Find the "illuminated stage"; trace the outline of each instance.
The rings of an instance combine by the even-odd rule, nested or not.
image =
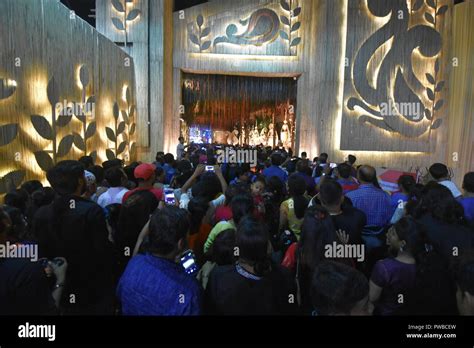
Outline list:
[[[183,74],[182,81],[182,102],[185,112],[181,119],[181,134],[187,142],[225,144],[230,145],[269,146],[273,147],[279,145],[289,149],[295,146],[296,119],[295,121],[296,87],[297,81],[293,78],[264,78],[252,76],[240,76],[197,74]]]

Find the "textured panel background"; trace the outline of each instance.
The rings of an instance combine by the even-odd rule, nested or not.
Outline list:
[[[78,102],[95,95],[95,119],[87,119],[88,124],[95,121],[97,130],[92,137],[87,140],[87,153],[97,151],[98,162],[106,160],[106,149],[115,150],[115,144],[108,139],[105,132],[106,126],[114,129],[116,125],[113,115],[113,104],[117,102],[120,110],[124,110],[135,103],[135,89],[133,59],[81,19],[72,15],[66,7],[54,0],[2,0],[0,4],[0,79],[16,81],[16,88],[13,94],[7,98],[0,100],[0,126],[18,124],[17,136],[11,141],[0,147],[0,178],[14,171],[25,171],[25,180],[36,179],[44,180],[44,173],[33,153],[52,151],[53,142],[42,137],[52,123],[52,107],[47,92],[49,84],[50,98],[55,89],[59,102]],[[71,145],[69,141],[73,132],[83,136],[83,123],[74,115],[70,121],[65,120],[63,126],[56,124],[53,130],[58,152],[56,160],[76,159],[83,155],[82,144],[76,141]],[[79,77],[79,66],[86,66],[89,81],[83,90]],[[0,128],[0,145],[12,133],[11,129]],[[128,106],[123,95],[123,86],[128,86],[130,90]],[[127,135],[131,124],[127,124],[123,133],[117,140],[121,143]],[[39,124],[36,118],[36,129],[32,121],[32,115],[44,116]],[[128,145],[120,157],[126,158],[129,150]],[[56,88],[48,82],[54,77]],[[130,58],[130,65],[126,66],[123,61]],[[118,123],[122,122],[122,116],[119,116]],[[133,154],[127,159],[134,160]],[[0,192],[3,185],[0,180]],[[132,143],[135,136],[130,136]]]
[[[312,61],[311,48],[312,41],[305,37],[304,28],[309,28],[311,21],[312,9],[316,2],[301,0],[288,2],[288,5],[295,9],[300,7],[301,11],[296,18],[291,20],[301,22],[301,27],[293,33],[303,39],[292,52],[297,55],[289,56],[284,46],[285,43],[278,34],[274,41],[260,46],[223,44],[217,48],[217,54],[204,52],[196,53],[196,45],[189,40],[189,31],[190,25],[196,25],[197,16],[202,16],[204,20],[203,26],[212,28],[208,39],[214,41],[215,37],[224,35],[228,26],[234,24],[238,24],[240,20],[248,18],[259,9],[270,9],[280,16],[289,16],[279,0],[264,1],[234,0],[223,0],[200,5],[184,10],[184,16],[174,12],[173,87],[173,115],[168,133],[171,142],[164,148],[174,152],[179,134],[179,107],[181,103],[181,72],[202,72],[228,74],[236,74],[260,76],[288,77],[292,76],[299,77],[303,72],[308,71]],[[309,91],[307,84],[311,82],[304,78],[298,80],[298,98],[301,92]],[[280,23],[280,31],[289,28]],[[246,26],[238,25],[240,30],[245,30]],[[298,102],[297,114],[301,113]],[[305,124],[305,130],[309,125]],[[211,25],[215,22],[216,26]]]
[[[417,167],[427,166],[436,161],[446,162],[447,126],[446,116],[449,112],[449,74],[451,67],[445,63],[451,59],[452,27],[452,1],[429,1],[439,8],[448,4],[447,11],[442,14],[442,19],[437,19],[436,26],[441,35],[443,46],[439,55],[440,63],[437,79],[446,80],[441,93],[437,93],[436,100],[444,99],[442,107],[437,111],[435,119],[444,119],[439,128],[424,136],[409,137],[378,129],[370,125],[359,123],[360,107],[352,114],[345,106],[350,97],[355,96],[351,69],[354,57],[361,45],[389,20],[388,13],[382,17],[370,16],[367,0],[301,0],[297,3],[302,9],[299,19],[302,24],[298,34],[302,37],[297,56],[287,57],[276,57],[281,52],[264,49],[266,56],[231,54],[189,53],[189,23],[195,23],[197,16],[202,15],[206,26],[206,18],[228,18],[233,24],[259,8],[279,9],[280,1],[223,0],[210,2],[184,10],[184,18],[178,13],[174,13],[173,88],[173,111],[165,129],[165,150],[174,151],[179,133],[179,106],[181,102],[181,71],[264,76],[298,76],[297,119],[297,151],[307,151],[310,156],[316,156],[321,152],[328,152],[333,162],[341,162],[350,153],[357,155],[359,164],[370,163],[378,167],[388,167],[403,170],[413,170]],[[430,87],[426,72],[434,73],[435,58],[418,61],[419,54],[408,51],[409,45],[418,40],[402,41],[400,50],[392,60],[392,64],[399,65],[411,58],[414,71],[420,82],[414,93],[429,107],[426,86]],[[414,11],[415,1],[404,1],[410,12],[408,28],[421,24],[430,25],[423,13],[433,11],[423,0],[420,8]],[[389,50],[387,45],[376,50],[374,46],[368,51],[375,52],[375,58],[370,61],[369,71],[372,75]],[[398,0],[376,0],[375,7],[380,9],[401,2]],[[436,42],[422,42],[421,46],[434,47]],[[367,71],[367,65],[355,73],[361,75]],[[400,130],[410,132],[410,122]],[[411,95],[397,92],[398,99]]]
[[[149,146],[149,123],[150,118],[148,105],[150,96],[148,87],[150,78],[150,62],[149,55],[150,39],[149,32],[154,29],[148,27],[149,9],[149,0],[135,0],[125,5],[125,0],[114,0],[115,4],[121,4],[125,12],[119,12],[113,5],[111,0],[96,0],[96,26],[98,31],[112,41],[120,45],[126,53],[133,57],[136,69],[135,71],[137,98],[138,121],[137,136],[137,144],[140,146]],[[131,21],[126,21],[125,30],[119,30],[112,21],[112,18],[124,23],[125,16],[130,14],[132,11],[140,11],[138,17]],[[153,40],[159,40],[159,36],[153,35]],[[161,2],[152,1],[152,6]]]
[[[454,36],[453,51],[452,55],[457,61],[457,66],[452,70],[450,92],[449,138],[448,158],[448,162],[451,167],[456,168],[458,182],[461,182],[463,174],[474,170],[474,56],[474,1],[470,0],[455,7],[453,31]]]
[[[303,38],[301,36],[303,23],[301,19],[302,9],[300,0],[280,0],[282,1],[252,2],[242,3],[238,14],[232,11],[222,12],[207,15],[198,12],[195,17],[179,18],[187,23],[187,42],[188,52],[218,54],[294,56],[298,54],[298,48]]]
[[[140,159],[150,161],[154,160],[156,152],[163,149],[167,140],[166,133],[167,122],[171,121],[173,82],[172,78],[173,30],[172,26],[173,18],[173,0],[135,0],[128,5],[128,10],[136,9],[140,11],[140,16],[130,23],[127,28],[127,45],[121,47],[134,58],[137,90],[137,102],[139,113],[138,117],[137,136],[138,152]],[[113,41],[123,44],[125,40],[125,32],[117,30],[112,21],[112,17],[124,17],[114,7],[111,0],[96,0],[97,30]],[[118,0],[123,4],[125,0]]]
[[[332,161],[339,162],[351,153],[358,157],[358,162],[405,170],[426,166],[436,161],[446,162],[452,156],[447,151],[447,129],[451,123],[448,119],[453,92],[449,77],[452,66],[445,63],[452,59],[451,46],[453,40],[462,40],[452,34],[452,0],[405,0],[410,13],[408,29],[420,24],[430,25],[425,12],[433,13],[428,2],[439,8],[448,5],[447,11],[442,14],[442,19],[436,18],[436,28],[441,34],[443,46],[439,55],[440,65],[436,80],[446,80],[440,93],[436,92],[435,101],[444,100],[442,107],[430,118],[443,120],[439,128],[421,136],[413,137],[410,121],[400,131],[412,133],[407,136],[359,123],[358,116],[363,114],[358,106],[354,112],[345,107],[350,97],[357,97],[353,84],[352,64],[360,46],[389,20],[388,14],[382,17],[370,16],[367,0],[299,0],[290,2],[292,7],[302,7],[297,19],[302,23],[296,34],[303,39],[298,45],[297,55],[287,56],[274,45],[250,48],[245,46],[239,47],[226,44],[216,52],[201,49],[189,39],[190,26],[196,30],[198,15],[203,17],[202,30],[212,23],[221,28],[210,28],[209,36],[203,36],[204,42],[223,35],[231,23],[243,30],[246,26],[240,26],[239,21],[247,18],[258,9],[269,8],[281,15],[285,13],[279,0],[226,0],[212,1],[172,14],[172,0],[135,0],[133,7],[142,8],[147,1],[149,13],[143,13],[130,31],[129,40],[138,42],[142,35],[145,23],[149,31],[149,94],[150,146],[140,148],[139,155],[141,160],[151,160],[157,150],[175,152],[179,130],[179,107],[181,103],[181,80],[183,72],[232,74],[264,76],[298,76],[297,107],[297,149],[315,156],[323,151],[328,152]],[[405,48],[391,59],[399,65],[406,64],[410,53],[414,71],[422,86],[413,90],[428,109],[429,99],[425,86],[434,89],[425,73],[434,74],[435,57],[419,62],[420,54],[408,52],[409,44],[417,41],[410,38]],[[102,21],[110,28],[110,0],[97,0],[97,21],[99,29]],[[373,47],[367,51],[375,53],[368,66],[372,76],[389,50],[389,45],[384,45],[377,50]],[[103,31],[114,40],[123,41],[114,30],[108,28]],[[378,8],[401,1],[395,0],[377,0],[376,4]],[[142,135],[147,124],[146,116],[142,115],[139,128]],[[143,74],[146,65],[136,63],[137,74]],[[404,98],[410,95],[397,88],[396,98]],[[367,71],[367,66],[355,72],[360,75]],[[145,55],[134,48],[133,55]],[[421,46],[434,47],[428,41]],[[464,120],[469,115],[465,113],[459,116]],[[139,93],[138,99],[146,97]]]
[[[349,63],[345,70],[344,98],[341,139],[341,149],[352,150],[433,152],[442,151],[442,147],[437,149],[435,144],[445,139],[447,123],[442,121],[447,116],[449,72],[445,65],[450,62],[450,45],[452,1],[442,0],[438,1],[374,0],[349,0],[348,7],[347,39],[346,54]],[[394,113],[387,113],[387,107],[396,103],[400,105]],[[406,105],[406,110],[402,110],[402,104]]]

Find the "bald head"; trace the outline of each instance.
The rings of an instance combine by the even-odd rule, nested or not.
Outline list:
[[[373,183],[376,177],[376,172],[375,168],[372,167],[367,165],[364,165],[359,168],[358,173],[358,180],[362,183]]]

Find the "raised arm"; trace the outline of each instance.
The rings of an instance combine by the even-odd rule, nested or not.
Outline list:
[[[222,171],[220,165],[216,165],[214,166],[215,172],[220,182],[221,186],[222,192],[225,193],[227,189],[227,183],[222,173]]]
[[[137,255],[140,248],[144,240],[149,233],[149,229],[150,219],[144,226],[141,231],[138,237],[135,247],[133,251],[133,256]]]
[[[201,164],[200,163],[192,175],[186,182],[182,187],[181,190],[184,193],[186,193],[190,187],[194,184],[195,180],[204,172],[205,166]]]
[[[283,202],[280,206],[280,214],[279,227],[279,231],[282,231],[287,228],[288,224],[288,205]]]
[[[383,288],[382,288],[377,285],[371,280],[369,282],[369,300],[374,304],[378,301],[382,293]]]

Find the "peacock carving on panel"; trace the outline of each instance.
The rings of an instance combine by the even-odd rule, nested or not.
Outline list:
[[[367,0],[367,6],[371,15],[380,18],[390,16],[388,21],[371,35],[359,48],[352,63],[351,70],[353,78],[353,86],[358,95],[348,99],[346,105],[349,110],[354,110],[358,106],[362,112],[358,117],[359,123],[366,124],[411,138],[419,137],[424,134],[441,126],[443,120],[435,118],[435,112],[441,109],[443,105],[443,99],[436,100],[436,94],[443,89],[444,81],[437,81],[436,77],[440,69],[439,56],[442,49],[442,39],[440,34],[436,29],[436,18],[443,15],[447,10],[449,6],[438,6],[438,2],[434,0],[428,0],[425,5],[422,0],[417,0],[410,9],[406,0],[393,0],[387,1]],[[369,66],[377,50],[384,46],[389,47],[378,69],[373,72],[374,76],[369,76]],[[425,20],[422,24],[410,25],[410,16],[423,7],[428,9],[424,16]],[[428,84],[419,78],[414,70],[413,56],[416,51],[418,59],[418,64],[424,64],[425,74]],[[434,70],[434,75],[430,72],[431,64],[425,64],[429,59],[435,59]],[[429,12],[434,10],[434,16]],[[389,112],[384,112],[388,106]]]
[[[26,174],[25,170],[14,170],[9,172],[2,177],[0,177],[0,194],[6,193],[14,189],[22,183]],[[8,123],[10,124],[0,125],[0,147],[6,146],[12,143],[17,138],[19,131],[19,127],[18,123]],[[0,78],[0,102],[8,99],[16,92],[17,84],[15,80]],[[21,158],[20,152],[14,153],[15,162],[20,162]]]
[[[240,45],[252,45],[259,46],[274,41],[278,36],[280,24],[279,18],[275,11],[265,8],[253,12],[248,18],[239,21],[242,26],[246,25],[244,32],[238,34],[238,28],[234,23],[227,26],[225,36],[220,36],[214,39],[214,46],[221,43],[230,43]]]

